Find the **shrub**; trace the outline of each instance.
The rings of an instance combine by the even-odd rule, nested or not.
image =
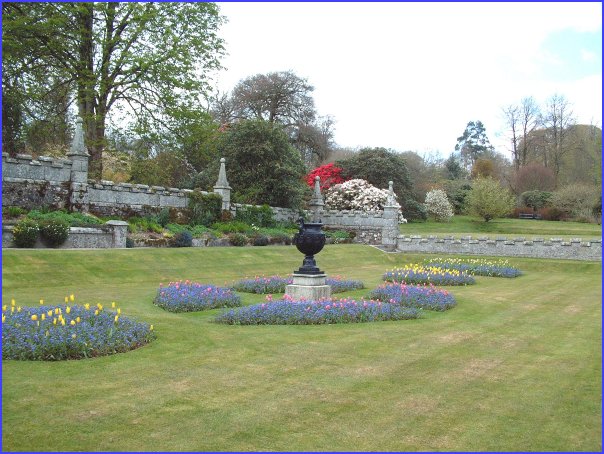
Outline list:
[[[192,247],[192,235],[188,230],[183,230],[183,231],[176,233],[169,243],[171,247]]]
[[[452,269],[472,275],[512,278],[520,276],[522,274],[520,270],[510,266],[508,261],[504,259],[490,260],[478,258],[480,259],[441,258],[427,259],[425,264],[431,267],[435,267],[445,269]]]
[[[128,219],[128,231],[131,233],[144,232],[163,233],[163,226],[159,225],[156,219],[151,216],[140,217],[136,216],[133,216]]]
[[[383,279],[387,281],[410,284],[423,284],[446,285],[468,285],[475,284],[475,279],[467,274],[454,269],[445,269],[433,266],[425,266],[417,264],[408,264],[401,268],[397,268],[384,274]]]
[[[583,184],[571,184],[560,189],[553,193],[551,200],[551,206],[571,217],[583,217],[588,218],[592,216],[593,212],[593,207],[597,204],[599,193],[598,188]]]
[[[353,179],[340,184],[336,184],[326,191],[325,199],[325,203],[330,209],[343,210],[374,211],[382,210],[386,202],[388,195],[388,191],[376,188],[365,180],[359,179]]]
[[[70,226],[75,227],[95,225],[103,224],[102,220],[92,214],[75,212],[69,213],[63,210],[50,211],[44,210],[31,210],[27,215],[28,218],[33,219],[39,222],[47,219],[64,221]]]
[[[438,189],[433,189],[426,194],[425,203],[426,213],[431,216],[438,222],[449,222],[453,215],[453,210],[451,205],[448,200],[446,193],[442,190]]]
[[[554,207],[546,207],[539,210],[538,209],[538,214],[540,215],[543,220],[555,221],[559,221],[563,218],[564,214],[563,212],[558,209]]]
[[[210,226],[221,218],[222,212],[222,198],[219,194],[211,193],[205,194],[196,190],[189,194],[189,208],[191,212],[191,223],[194,225],[199,225]]]
[[[523,192],[520,196],[520,203],[523,205],[531,208],[535,211],[545,207],[548,203],[552,196],[551,192],[534,190]]]
[[[304,325],[367,322],[393,320],[415,319],[421,317],[421,310],[416,308],[404,307],[400,305],[371,301],[357,301],[349,299],[312,301],[294,301],[285,298],[282,300],[252,305],[234,310],[227,310],[215,317],[214,321],[218,323],[237,325]]]
[[[30,248],[34,246],[38,237],[40,228],[38,223],[34,219],[25,218],[17,223],[13,229],[13,234],[14,242],[17,247],[24,248]]]
[[[469,213],[483,218],[487,222],[492,219],[503,217],[510,213],[513,209],[515,204],[514,200],[509,191],[503,188],[497,181],[490,178],[479,178],[474,181],[472,190],[467,197],[467,206]]]
[[[427,220],[427,215],[426,211],[425,206],[410,198],[408,198],[403,201],[401,210],[407,220],[414,221],[423,221]]]
[[[216,223],[211,226],[212,229],[224,234],[235,233],[243,233],[252,231],[252,227],[248,224],[238,221],[231,221],[233,222],[220,223]]]
[[[42,240],[47,246],[54,247],[60,246],[62,244],[67,240],[69,233],[69,224],[65,221],[61,220],[45,219],[40,224],[40,232]]]
[[[269,244],[269,238],[263,235],[259,235],[261,236],[256,236],[253,240],[253,245],[256,246],[265,246]]]
[[[132,238],[128,237],[126,239],[126,248],[134,248],[135,246],[135,244]]]
[[[66,305],[30,307],[15,307],[13,299],[10,309],[3,305],[2,326],[2,358],[21,360],[59,360],[87,358],[129,351],[146,344],[156,338],[152,325],[138,322],[121,315],[121,309],[109,311],[104,309],[101,303],[95,306],[85,305]]]
[[[337,184],[343,183],[345,180],[342,174],[342,168],[335,166],[334,163],[330,163],[316,168],[306,175],[306,182],[309,187],[314,188],[316,175],[320,177],[320,188],[322,192]]]
[[[445,290],[438,289],[431,284],[428,286],[412,286],[397,283],[395,284],[385,284],[373,290],[370,295],[370,298],[394,304],[398,304],[405,307],[412,307],[437,311],[444,311],[456,306],[455,298],[449,292]]]
[[[160,211],[157,217],[158,224],[165,228],[167,226],[171,219],[170,210],[168,207],[163,207]]]
[[[3,207],[2,210],[3,216],[5,216],[9,218],[14,218],[18,217],[27,213],[27,211],[19,207],[15,206],[9,206],[7,207]]]
[[[235,221],[252,225],[259,227],[274,227],[276,224],[273,211],[267,204],[260,206],[250,206],[250,205],[238,207],[235,216]]]
[[[247,237],[244,235],[240,233],[231,233],[229,236],[229,241],[231,245],[236,246],[240,246],[238,247],[245,246],[247,243]]]
[[[155,297],[154,304],[170,312],[189,312],[198,311],[222,307],[232,307],[241,305],[240,297],[234,293],[231,289],[196,283],[186,280],[187,281],[170,282],[167,287],[160,286]]]

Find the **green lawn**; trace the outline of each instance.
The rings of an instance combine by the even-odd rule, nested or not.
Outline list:
[[[302,257],[293,247],[268,247],[100,250],[3,250],[3,305],[15,298],[20,305],[59,302],[72,291],[79,302],[118,302],[124,314],[155,324],[158,339],[146,347],[127,353],[85,360],[58,362],[2,361],[3,451],[269,451],[273,450],[370,451],[601,451],[601,263],[527,259],[509,259],[526,274],[513,280],[479,277],[475,286],[451,289],[459,305],[446,313],[431,313],[418,320],[345,325],[305,326],[226,326],[210,322],[217,310],[204,313],[169,314],[151,303],[159,283],[179,278],[219,284],[255,274],[285,274],[300,266]],[[363,245],[332,245],[316,256],[322,270],[364,281],[370,288],[380,283],[380,275],[391,267],[423,259],[421,255],[389,254]],[[263,300],[263,295],[244,295],[245,304]],[[348,293],[357,297],[369,290]]]
[[[400,234],[411,235],[440,235],[466,236],[470,235],[474,237],[482,236],[493,237],[506,235],[515,237],[524,236],[528,238],[537,237],[548,238],[552,237],[569,238],[577,237],[587,239],[601,237],[602,233],[601,225],[585,223],[572,222],[517,219],[496,219],[486,222],[476,217],[464,216],[454,216],[450,223],[440,223],[432,221],[422,222],[412,222],[400,225]]]

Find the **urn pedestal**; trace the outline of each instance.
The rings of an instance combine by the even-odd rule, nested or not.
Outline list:
[[[321,231],[322,223],[305,223],[300,219],[300,228],[298,233],[294,237],[294,243],[297,249],[305,255],[302,266],[293,273],[293,284],[287,285],[285,293],[295,300],[317,300],[323,298],[329,298],[331,295],[331,287],[325,284],[326,274],[318,268],[315,260],[314,255],[320,252],[325,244],[325,234]]]

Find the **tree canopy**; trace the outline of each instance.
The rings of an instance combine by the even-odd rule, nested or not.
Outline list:
[[[19,104],[10,111],[14,119],[8,124],[17,126],[35,116],[35,104],[50,93],[65,92],[64,104],[76,103],[78,115],[84,119],[87,146],[91,155],[89,163],[91,176],[99,178],[102,170],[102,155],[106,141],[105,132],[109,113],[120,109],[123,115],[133,115],[146,126],[170,127],[165,120],[171,113],[197,105],[209,87],[205,73],[219,67],[219,57],[224,53],[223,42],[216,32],[223,21],[214,3],[87,2],[83,3],[3,3],[3,88],[10,88],[11,97]],[[3,124],[3,137],[18,137],[18,130],[5,133]]]

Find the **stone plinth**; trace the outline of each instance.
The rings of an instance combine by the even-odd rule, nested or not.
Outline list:
[[[293,284],[287,285],[285,293],[295,300],[318,300],[322,298],[331,298],[331,287],[325,283],[326,281],[326,275],[324,274],[311,275],[298,273],[294,273],[293,278]]]

